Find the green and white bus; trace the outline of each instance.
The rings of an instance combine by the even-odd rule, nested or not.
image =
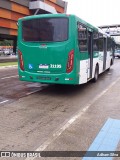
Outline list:
[[[58,84],[82,84],[87,82],[92,79],[96,82],[99,74],[110,68],[113,63],[114,43],[111,37],[104,33],[98,28],[93,26],[81,19],[74,15],[58,14],[45,14],[43,15],[38,15],[30,16],[19,19],[18,24],[18,55],[19,61],[18,63],[19,79],[23,81]]]

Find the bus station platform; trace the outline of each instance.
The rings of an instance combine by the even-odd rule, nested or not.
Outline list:
[[[78,112],[70,119],[59,129],[56,132],[53,137],[52,137],[41,146],[37,149],[41,148],[46,145],[45,151],[49,151],[78,151],[78,153],[75,152],[75,157],[70,159],[78,160],[76,159],[87,160],[114,160],[119,160],[120,156],[120,152],[119,152],[119,156],[113,152],[117,151],[120,151],[120,99],[120,77],[94,99],[92,99],[90,103],[83,107],[83,109]],[[80,155],[79,151],[98,151],[98,157],[92,157],[92,153],[91,152],[91,157],[79,157]],[[106,154],[108,150],[112,156],[113,154],[113,157],[106,156],[101,152],[106,152]],[[67,160],[71,158],[62,158],[62,160]],[[77,154],[79,158],[75,158],[76,156]],[[48,159],[52,160],[52,157]],[[53,159],[57,160],[57,157]],[[66,157],[68,153],[66,152]],[[74,152],[73,153],[74,156]]]

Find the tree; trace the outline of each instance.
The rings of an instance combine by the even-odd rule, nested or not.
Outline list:
[[[2,40],[4,41],[0,41],[0,46],[13,46],[13,40]]]

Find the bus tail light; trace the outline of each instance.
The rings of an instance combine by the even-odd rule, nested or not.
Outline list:
[[[19,49],[18,52],[18,53],[20,65],[20,69],[23,71],[24,71],[24,65],[22,53]]]
[[[67,66],[66,72],[69,73],[73,70],[74,60],[74,50],[71,50],[69,53],[68,57]]]

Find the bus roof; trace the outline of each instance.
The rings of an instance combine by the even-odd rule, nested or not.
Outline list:
[[[66,14],[41,14],[37,15],[33,15],[20,18],[18,19],[21,20],[27,20],[37,18],[42,18],[55,17],[64,17],[65,15],[65,17],[69,15]]]

